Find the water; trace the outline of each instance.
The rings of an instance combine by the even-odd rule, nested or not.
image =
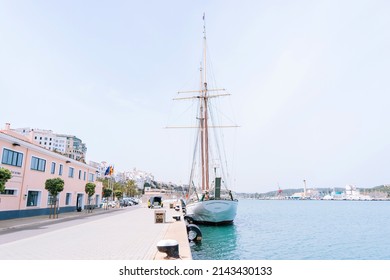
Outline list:
[[[304,201],[282,200],[240,200],[238,207],[238,213],[233,225],[216,227],[210,226],[200,226],[203,238],[200,244],[191,243],[193,259],[198,260],[333,260],[390,260],[390,201]]]

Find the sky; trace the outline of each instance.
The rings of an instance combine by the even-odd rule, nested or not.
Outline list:
[[[106,162],[115,166],[116,171],[127,171],[135,168],[152,173],[157,181],[187,183],[190,171],[192,140],[190,132],[166,129],[180,118],[180,110],[173,99],[178,91],[196,89],[199,84],[199,67],[202,55],[203,12],[206,16],[208,52],[212,62],[212,74],[217,84],[228,90],[231,109],[223,112],[239,126],[232,134],[232,164],[235,192],[264,192],[278,189],[303,188],[305,179],[309,188],[333,188],[353,184],[362,189],[390,183],[390,68],[390,2],[369,0],[345,1],[264,1],[258,0],[168,1],[26,1],[0,0],[0,128],[8,122],[14,128],[27,127],[45,129],[78,136],[88,145],[87,161]]]

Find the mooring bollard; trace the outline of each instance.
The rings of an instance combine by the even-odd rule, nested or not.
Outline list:
[[[157,248],[159,252],[166,253],[168,258],[179,258],[179,245],[177,241],[168,239],[169,240],[160,240],[157,244]]]
[[[181,220],[181,216],[179,215],[176,215],[172,216],[173,219],[177,221],[180,221]]]

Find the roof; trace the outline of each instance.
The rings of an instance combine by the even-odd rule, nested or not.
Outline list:
[[[12,130],[0,130],[0,133],[6,134],[13,137],[19,139],[17,140],[21,140],[32,144],[36,144],[33,142],[27,137],[19,133]]]

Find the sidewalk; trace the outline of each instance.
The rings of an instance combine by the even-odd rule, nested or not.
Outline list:
[[[171,217],[181,214],[173,209],[164,208],[166,216],[165,223],[155,223],[155,209],[148,209],[145,205],[122,208],[115,208],[107,210],[101,209],[94,209],[92,213],[80,212],[60,213],[58,219],[48,219],[49,215],[0,221],[0,239],[12,235],[22,237],[14,241],[0,244],[0,259],[17,260],[38,260],[43,259],[66,260],[146,260],[167,260],[166,254],[158,252],[157,243],[164,239],[175,239],[179,244],[180,260],[191,260],[192,258],[184,219],[177,221]],[[25,230],[34,230],[34,226],[50,225],[83,218],[87,218],[81,223],[68,227],[64,227],[48,232],[30,237],[23,237]],[[102,215],[97,219],[88,219],[90,216]],[[108,244],[103,241],[110,240]]]
[[[44,215],[21,218],[10,219],[4,220],[0,220],[0,235],[4,231],[21,228],[27,226],[38,224],[46,224],[57,223],[63,221],[89,216],[104,214],[109,214],[115,211],[119,211],[125,208],[111,208],[107,210],[100,208],[95,208],[92,213],[89,213],[85,210],[81,212],[76,211],[63,213],[58,214],[58,218],[49,218],[49,215]]]

